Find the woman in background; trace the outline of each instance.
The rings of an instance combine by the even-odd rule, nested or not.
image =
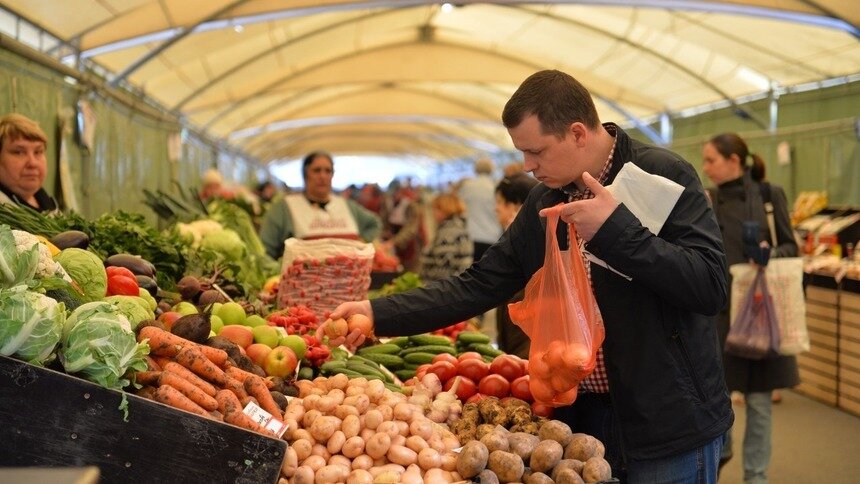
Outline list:
[[[0,118],[0,203],[11,203],[27,207],[40,212],[48,212],[57,210],[57,203],[42,187],[47,174],[46,147],[48,138],[36,122],[20,114],[10,114]]]
[[[765,182],[765,163],[757,154],[750,154],[746,142],[736,134],[728,133],[715,136],[703,146],[703,171],[716,186],[708,189],[714,210],[721,229],[728,264],[751,263],[760,247],[770,248],[770,257],[790,257],[798,255],[798,248],[791,229],[786,196],[781,187]],[[729,391],[738,391],[744,393],[747,411],[743,447],[744,483],[751,484],[766,483],[771,453],[771,392],[777,389],[791,387],[800,383],[795,356],[781,356],[774,358],[755,360],[723,354],[726,383]],[[731,300],[718,316],[718,332],[723,346],[729,329]],[[743,227],[746,222],[757,222],[759,229],[754,241],[744,244]],[[730,429],[723,449],[720,465],[724,465],[732,456],[732,433]],[[766,199],[772,200],[774,227],[772,236],[765,208]],[[727,279],[731,287],[731,274]],[[751,243],[753,248],[745,250]]]
[[[437,225],[436,233],[432,242],[421,254],[421,277],[424,282],[430,282],[461,273],[471,265],[473,260],[473,244],[466,227],[466,222],[463,215],[465,211],[465,203],[455,194],[440,194],[432,202],[433,215]]]

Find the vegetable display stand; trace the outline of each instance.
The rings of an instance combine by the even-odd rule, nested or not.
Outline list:
[[[94,466],[99,467],[102,483],[127,482],[167,483],[209,482],[276,483],[286,451],[286,442],[178,410],[128,393],[128,421],[123,420],[122,392],[110,390],[76,377],[9,358],[0,356],[0,446],[0,467],[71,467]]]

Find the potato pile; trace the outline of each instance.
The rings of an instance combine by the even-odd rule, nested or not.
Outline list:
[[[290,428],[284,438],[291,443],[282,468],[283,482],[300,484],[331,483],[365,484],[395,482],[432,484],[459,481],[462,477],[456,472],[457,456],[452,450],[461,446],[456,437],[444,427],[433,422],[424,415],[422,408],[408,402],[406,395],[387,390],[382,381],[359,378],[350,379],[342,373],[329,378],[319,377],[312,381],[298,381],[300,395],[289,403],[283,418]]]
[[[469,403],[463,407],[460,419],[451,423],[451,429],[462,443],[481,438],[498,426],[502,427],[512,432],[523,432],[528,434],[537,435],[546,418],[534,416],[530,406],[527,402],[514,398],[507,398],[500,400],[496,397],[486,397],[477,403]]]
[[[526,484],[547,484],[555,482],[561,484],[594,483],[611,479],[611,469],[604,457],[604,445],[592,436],[580,433],[574,434],[568,425],[556,420],[550,420],[542,424],[537,435],[521,432],[511,432],[501,426],[497,426],[478,440],[470,440],[462,449],[456,463],[457,472],[464,478],[475,480],[484,484],[489,483],[522,482]]]

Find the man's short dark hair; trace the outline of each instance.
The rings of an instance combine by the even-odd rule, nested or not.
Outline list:
[[[528,116],[533,114],[537,116],[544,134],[551,134],[563,138],[568,128],[572,123],[581,122],[591,129],[595,129],[600,126],[600,121],[592,98],[588,90],[572,76],[557,70],[544,70],[529,76],[519,87],[505,105],[502,116],[503,125],[509,129],[517,126]]]

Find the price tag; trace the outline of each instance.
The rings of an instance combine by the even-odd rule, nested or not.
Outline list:
[[[260,425],[271,432],[279,438],[283,436],[289,426],[284,423],[276,419],[270,414],[253,402],[249,402],[243,410],[243,413],[247,415]]]

